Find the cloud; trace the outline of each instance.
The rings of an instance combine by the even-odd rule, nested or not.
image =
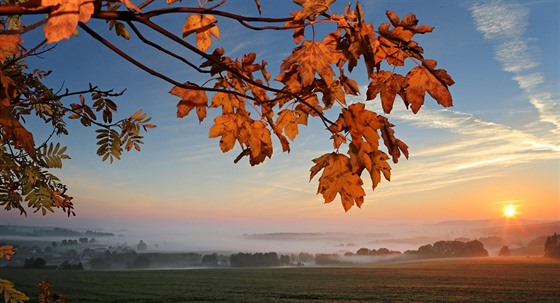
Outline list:
[[[539,113],[539,120],[536,126],[544,130],[543,124],[548,125],[549,132],[557,136],[560,128],[560,121],[558,115],[558,93],[548,91],[543,86],[545,82],[544,76],[537,72],[525,73],[538,67],[540,63],[537,57],[539,50],[536,46],[530,46],[529,42],[535,40],[526,36],[526,30],[528,23],[529,9],[524,5],[499,1],[493,1],[485,4],[476,4],[471,7],[471,11],[477,30],[483,34],[484,38],[497,42],[495,46],[495,57],[501,64],[504,71],[516,74],[513,78],[525,93],[530,103]]]
[[[424,144],[420,146],[411,146],[411,161],[405,161],[394,166],[395,171],[392,183],[386,182],[376,190],[375,198],[391,196],[401,191],[396,188],[406,188],[406,193],[432,190],[453,184],[486,178],[490,178],[503,175],[505,167],[540,160],[557,159],[560,155],[560,149],[556,136],[543,136],[532,133],[530,128],[526,130],[522,125],[518,128],[490,121],[486,121],[472,114],[447,109],[437,110],[424,106],[419,113],[415,115],[403,108],[397,106],[388,117],[393,122],[401,129],[405,127],[415,129],[435,129],[444,130],[447,134],[442,136],[427,138]],[[382,112],[379,99],[367,103],[367,108],[376,112]],[[537,76],[534,81],[538,80]]]
[[[494,1],[484,4],[476,4],[471,7],[471,11],[478,31],[482,32],[485,39],[500,39],[523,35],[528,24],[527,19],[529,12],[527,8],[519,4],[507,3],[507,4],[500,1]]]
[[[520,39],[516,39],[514,40],[508,41],[498,45],[495,50],[496,58],[501,64],[503,69],[508,72],[517,73],[529,70],[538,66],[539,62],[531,54],[535,52],[535,50],[531,50],[528,44],[524,41]]]

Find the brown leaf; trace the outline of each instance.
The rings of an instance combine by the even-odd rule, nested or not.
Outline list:
[[[178,109],[177,112],[177,118],[182,118],[189,114],[190,111],[194,108],[196,108],[198,118],[201,123],[206,116],[206,109],[208,106],[208,99],[205,91],[202,90],[188,89],[176,86],[168,93],[170,93],[181,98],[181,101],[177,105]]]
[[[254,0],[258,10],[260,16],[261,14],[262,16],[261,4],[259,0]]]
[[[206,51],[210,46],[212,42],[211,35],[218,39],[220,35],[219,29],[216,25],[217,20],[213,15],[208,15],[192,14],[187,17],[187,21],[183,27],[183,38],[193,33],[196,33],[196,41],[198,49],[202,51]]]

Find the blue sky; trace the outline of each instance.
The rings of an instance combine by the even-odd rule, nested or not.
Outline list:
[[[559,1],[371,1],[361,1],[367,20],[376,27],[386,21],[385,10],[389,9],[401,16],[413,11],[422,24],[435,26],[434,32],[417,38],[427,57],[438,60],[438,67],[446,69],[456,82],[451,88],[455,107],[442,110],[430,97],[418,114],[414,115],[398,102],[389,118],[396,126],[396,135],[410,146],[410,159],[394,164],[391,182],[383,181],[375,191],[366,183],[366,200],[361,209],[353,208],[346,214],[337,199],[326,206],[316,194],[317,180],[309,181],[310,160],[330,151],[329,135],[316,120],[300,132],[289,154],[282,154],[278,145],[272,158],[260,166],[252,167],[246,162],[232,163],[239,150],[222,155],[216,139],[207,139],[214,112],[200,125],[195,116],[175,119],[178,99],[168,93],[172,86],[143,73],[84,34],[61,43],[34,66],[54,70],[47,82],[55,87],[64,86],[70,89],[83,89],[90,82],[103,88],[128,89],[119,100],[120,115],[126,116],[140,108],[149,113],[158,127],[147,134],[142,152],[126,154],[123,160],[109,165],[97,157],[93,130],[82,129],[77,123],[71,123],[71,134],[60,140],[69,147],[70,160],[58,174],[71,190],[76,202],[77,217],[69,219],[60,214],[22,218],[15,213],[1,213],[2,221],[15,224],[38,224],[98,227],[184,228],[202,232],[224,229],[242,232],[289,231],[373,231],[381,225],[464,219],[483,219],[501,217],[500,209],[507,200],[517,206],[522,219],[560,220],[559,177],[560,138],[559,133]],[[240,56],[251,51],[269,63],[268,70],[277,75],[281,61],[292,50],[291,32],[244,33],[236,24],[218,20],[222,38],[211,47],[224,46],[227,55]],[[119,45],[150,66],[180,80],[202,83],[206,80],[176,62],[157,55],[133,39],[131,43],[120,41]],[[263,16],[281,16],[299,8],[290,1],[262,1]],[[233,10],[257,16],[253,1],[232,1]],[[350,100],[363,102],[368,81],[359,70],[351,75],[360,84],[362,95]],[[177,15],[162,21],[179,34],[184,17]],[[92,20],[90,25],[109,37],[113,36],[102,21]],[[367,103],[367,107],[381,113],[378,99]],[[332,7],[339,9],[348,3],[339,1]],[[31,36],[23,39],[30,41],[38,38]]]

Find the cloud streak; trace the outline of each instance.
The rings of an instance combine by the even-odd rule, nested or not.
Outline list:
[[[403,108],[395,108],[389,116],[390,120],[402,127],[409,127],[415,129],[439,129],[448,132],[449,136],[426,139],[426,145],[411,147],[411,157],[414,161],[406,162],[395,166],[396,172],[392,183],[385,183],[376,190],[376,198],[391,196],[400,191],[396,188],[406,188],[406,193],[432,190],[458,183],[504,175],[504,167],[541,160],[557,159],[560,155],[560,148],[557,144],[555,136],[545,136],[534,134],[526,129],[516,129],[510,126],[484,120],[471,114],[447,109],[435,110],[425,106],[419,113],[415,115]],[[368,109],[378,112],[382,112],[379,99],[367,103]],[[401,169],[401,165],[406,168]]]
[[[550,92],[543,88],[544,80],[542,73],[529,71],[538,67],[540,63],[537,56],[539,49],[529,44],[533,39],[526,36],[526,29],[529,25],[528,23],[529,9],[521,4],[507,3],[500,1],[494,1],[487,3],[473,5],[470,9],[477,29],[485,39],[496,41],[495,50],[495,58],[501,63],[503,70],[514,74],[513,78],[528,97],[529,101],[538,112],[540,119],[539,123],[553,126],[549,131],[557,136],[560,128],[560,119],[558,115],[558,97],[557,92]]]

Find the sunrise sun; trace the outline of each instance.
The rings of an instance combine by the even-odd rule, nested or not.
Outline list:
[[[505,205],[503,209],[503,215],[507,218],[513,218],[517,215],[517,211],[516,206],[512,205]]]

